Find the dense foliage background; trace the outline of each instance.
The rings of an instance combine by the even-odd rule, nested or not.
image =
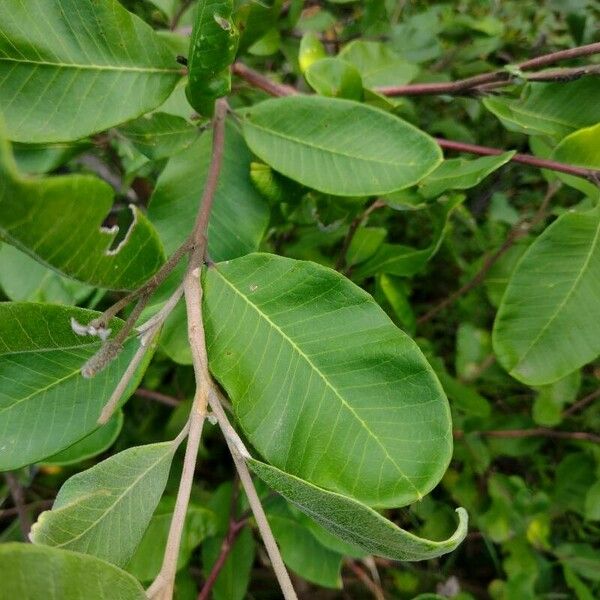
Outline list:
[[[315,535],[302,517],[263,489],[273,529],[302,598],[412,598],[425,592],[458,599],[526,600],[535,598],[591,600],[600,596],[600,444],[600,363],[587,360],[544,386],[507,373],[510,356],[500,363],[492,347],[492,328],[508,282],[523,253],[561,215],[593,209],[599,198],[597,182],[514,162],[505,154],[476,163],[455,162],[438,178],[383,197],[344,197],[311,190],[274,172],[250,153],[236,128],[229,126],[220,216],[233,225],[209,234],[212,252],[233,257],[255,249],[316,262],[343,272],[369,292],[397,324],[415,338],[433,366],[451,402],[455,444],[452,462],[440,485],[420,502],[388,513],[396,523],[429,539],[445,539],[456,528],[455,506],[464,506],[470,514],[469,535],[456,552],[421,563],[397,563],[386,559],[344,556],[340,547]],[[361,100],[393,112],[435,137],[525,153],[600,170],[600,82],[598,74],[569,76],[530,90],[522,72],[514,67],[510,85],[445,94],[385,97],[370,90],[376,87],[454,81],[555,51],[599,41],[600,2],[589,0],[419,2],[391,0],[237,3],[249,16],[242,34],[230,105],[240,109],[269,95],[242,70],[248,66],[276,83],[310,93]],[[17,105],[1,104],[19,171],[31,174],[94,173],[113,185],[117,196],[104,225],[125,224],[132,218],[127,205],[133,202],[155,227],[168,255],[177,247],[194,216],[210,152],[206,120],[193,114],[181,84],[156,113],[74,142],[37,145],[18,141],[27,119],[15,124]],[[13,471],[0,488],[0,542],[21,541],[23,527],[51,504],[61,485],[71,476],[126,448],[171,439],[180,432],[195,388],[182,308],[169,319],[152,361],[132,399],[100,434],[37,464]],[[177,599],[196,598],[227,537],[233,546],[212,593],[219,600],[281,597],[255,533],[224,442],[216,427],[207,426],[197,467],[177,583]],[[0,246],[0,299],[7,301],[33,301],[104,309],[120,295],[64,278],[6,243]],[[182,0],[123,0],[122,5],[162,32],[174,54],[186,56],[196,3]],[[169,475],[166,492],[139,549],[126,569],[147,583],[158,571],[180,473],[180,452]],[[540,362],[552,369],[552,355],[578,354],[568,326],[542,348]],[[599,317],[598,279],[600,257],[590,252],[592,277],[581,305],[582,314]],[[538,255],[520,289],[545,278],[553,257]],[[560,139],[587,127],[584,143],[559,145]],[[45,214],[39,235],[68,212]],[[567,65],[599,65],[598,59],[588,56]],[[582,318],[581,326],[597,333],[598,323]],[[68,114],[59,128],[79,126]],[[572,240],[579,234],[566,230],[562,239]],[[519,310],[518,296],[505,312]],[[446,145],[445,158],[460,156]],[[14,500],[26,507],[20,519]]]

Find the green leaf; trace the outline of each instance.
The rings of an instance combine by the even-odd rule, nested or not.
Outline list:
[[[83,175],[71,175],[30,179],[17,171],[8,143],[3,138],[0,125],[0,238],[25,252],[40,262],[73,278],[98,287],[121,290],[135,289],[155,272],[164,259],[159,239],[147,218],[137,207],[131,206],[134,220],[124,238],[112,249],[119,228],[102,228],[102,223],[113,204],[114,193],[109,185],[93,176]]]
[[[139,116],[157,107],[167,98],[181,76],[181,68],[175,61],[175,57],[155,32],[139,18],[126,11],[117,0],[55,0],[51,2],[8,0],[0,3],[0,22],[3,35],[0,41],[0,105],[7,123],[8,137],[14,141],[31,142],[50,142],[76,140]]]
[[[588,490],[586,494],[584,508],[586,521],[600,521],[600,479],[598,479]]]
[[[432,220],[433,237],[429,245],[424,248],[417,248],[398,244],[382,243],[370,259],[360,265],[352,272],[353,280],[360,281],[367,277],[382,273],[400,276],[412,276],[422,270],[430,259],[437,253],[444,239],[452,212],[465,200],[465,195],[453,194],[448,198],[444,197],[428,207],[430,216]]]
[[[441,162],[441,150],[432,138],[408,123],[381,110],[347,100],[309,96],[291,96],[262,102],[244,111],[243,132],[249,147],[262,160],[283,174],[303,184],[322,192],[340,196],[356,196],[388,193],[416,184]]]
[[[199,133],[198,128],[192,125],[181,117],[161,112],[157,112],[132,121],[119,128],[119,133],[127,138],[137,150],[153,161],[168,158],[176,153],[186,149],[197,139]]]
[[[229,94],[231,87],[231,76],[229,67],[235,58],[239,39],[238,31],[232,20],[233,0],[199,0],[195,21],[190,41],[190,52],[188,58],[188,84],[186,92],[191,105],[201,114],[208,116],[213,114],[215,99]]]
[[[90,140],[79,140],[81,141],[50,143],[52,144],[28,144],[15,142],[13,145],[13,150],[18,169],[24,173],[37,174],[47,173],[54,170],[63,165],[78,155],[93,147]]]
[[[345,46],[339,54],[339,58],[353,65],[359,72],[366,87],[372,88],[380,86],[402,85],[408,83],[414,79],[420,70],[417,66],[406,61],[385,43],[360,40],[356,40]]]
[[[387,234],[387,230],[382,227],[362,227],[356,231],[353,237],[346,253],[346,265],[353,266],[363,262],[372,256],[381,245]]]
[[[109,598],[113,600],[145,600],[146,596],[142,587],[131,575],[112,565],[89,555],[30,544],[8,543],[0,545],[0,571],[2,575],[2,597],[9,599],[21,598],[28,600],[71,600]]]
[[[126,566],[142,538],[166,485],[172,459],[180,440],[129,448],[68,479],[61,488],[51,511],[44,511],[33,526],[30,536],[34,543],[91,554],[120,566]]]
[[[76,308],[28,303],[0,303],[0,437],[1,443],[0,470],[9,470],[40,461],[72,445],[97,429],[97,420],[104,405],[112,393],[134,353],[138,343],[134,338],[127,342],[121,354],[105,369],[93,378],[85,380],[80,373],[81,366],[100,349],[100,341],[78,336],[71,330],[70,319],[85,323],[98,316],[97,312]],[[145,368],[143,364],[122,398],[127,399],[137,385],[139,377]],[[110,323],[114,331],[120,328],[121,321],[115,319]]]
[[[254,187],[249,177],[251,156],[239,132],[232,124],[227,124],[223,162],[208,231],[208,249],[211,259],[215,261],[228,260],[256,250],[266,228],[268,220],[268,210],[265,202]],[[211,135],[205,134],[185,151],[172,157],[160,177],[151,200],[148,215],[158,232],[168,254],[172,253],[191,233],[211,157]]]
[[[434,541],[423,539],[401,529],[370,508],[346,496],[323,489],[278,469],[254,459],[249,459],[248,464],[263,481],[332,533],[372,554],[403,561],[417,561],[430,559],[453,551],[465,538],[467,531],[468,516],[463,508],[457,509],[459,524],[453,535],[445,541]]]
[[[0,249],[0,286],[10,300],[67,304],[73,305],[81,302],[91,294],[93,288],[62,276],[9,244],[1,244]]]
[[[108,422],[74,444],[63,450],[51,456],[46,458],[42,461],[44,465],[69,465],[78,463],[98,455],[110,448],[117,438],[122,428],[124,419],[122,411],[118,411]]]
[[[526,85],[520,98],[514,99],[499,97],[488,97],[483,100],[484,106],[499,118],[508,129],[530,134],[543,134],[559,139],[578,129],[596,124],[600,119],[600,88],[595,77],[584,77],[572,82],[544,83],[533,83]],[[577,102],[572,101],[577,97]]]
[[[340,573],[343,556],[331,550],[322,545],[313,535],[308,528],[296,519],[284,501],[280,497],[279,502],[269,504],[267,511],[268,519],[286,565],[301,577],[306,580],[321,586],[339,589],[343,586]]]
[[[379,506],[401,506],[421,498],[437,484],[446,469],[453,448],[448,403],[437,380],[415,343],[395,326],[370,296],[338,273],[316,264],[265,254],[254,254],[209,268],[205,274],[204,312],[210,368],[229,394],[240,425],[259,452],[273,465],[325,488],[347,494],[366,503]]]
[[[499,361],[512,376],[530,385],[542,385],[554,382],[594,359],[600,352],[600,303],[596,302],[600,294],[600,209],[590,211],[565,213],[544,231],[523,255],[508,285],[495,321],[493,333],[493,346]]]
[[[305,77],[310,86],[321,96],[343,98],[361,101],[363,92],[362,80],[358,71],[351,65],[337,58],[327,57],[312,63],[305,72]]]
[[[496,156],[483,157],[472,160],[459,158],[446,160],[424,179],[419,183],[419,192],[426,198],[434,198],[451,189],[468,189],[477,185],[486,177],[508,162],[515,153],[513,150]]]
[[[133,556],[126,566],[126,570],[141,581],[148,582],[153,580],[159,573],[162,563],[173,513],[173,502],[167,503],[161,501],[157,510],[150,522]],[[213,512],[205,508],[191,504],[187,509],[177,566],[179,570],[188,563],[192,553],[208,535],[213,534],[215,529],[215,516]]]

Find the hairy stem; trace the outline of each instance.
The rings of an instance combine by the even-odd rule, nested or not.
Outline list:
[[[297,596],[273,535],[261,502],[254,485],[245,460],[250,456],[245,446],[231,425],[221,404],[218,390],[214,387],[209,396],[209,403],[223,433],[245,492],[257,525],[285,600],[297,600]]]

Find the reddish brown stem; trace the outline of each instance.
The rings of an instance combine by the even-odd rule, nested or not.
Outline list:
[[[221,545],[220,551],[217,559],[213,565],[209,574],[196,600],[208,600],[218,577],[228,558],[238,537],[243,529],[247,524],[247,518],[239,521],[230,521],[228,531]]]
[[[31,528],[31,521],[25,505],[25,498],[23,489],[16,475],[12,472],[5,472],[4,476],[17,512],[22,534],[25,541],[29,541],[29,532]]]
[[[600,387],[598,389],[579,400],[565,410],[563,412],[563,417],[571,416],[576,413],[584,409],[595,400],[600,397]]]
[[[367,574],[356,562],[351,560],[347,560],[346,563],[349,568],[364,585],[369,589],[373,596],[377,600],[385,600],[385,597],[383,591]]]
[[[590,169],[583,167],[575,166],[552,160],[535,157],[531,155],[516,152],[510,160],[514,162],[565,173],[586,178],[595,183],[600,182],[600,170]],[[507,151],[506,150],[440,138],[435,138],[438,144],[445,149],[485,156],[499,155]]]
[[[244,63],[237,62],[232,65],[232,72],[249,83],[253,87],[260,89],[272,96],[278,97],[298,94],[298,92],[294,87],[284,84],[280,84],[272,81],[260,73],[248,67]]]
[[[389,96],[410,96],[444,94],[458,94],[473,90],[481,86],[496,85],[505,85],[514,79],[514,75],[507,71],[499,71],[494,71],[451,82],[430,83],[380,87],[376,89],[379,93]],[[522,62],[515,65],[518,69],[525,71],[548,66],[561,61],[600,53],[600,43],[596,43],[551,53]],[[557,73],[555,79],[560,80],[561,75]]]
[[[154,390],[150,390],[142,388],[138,388],[135,392],[137,396],[155,401],[171,407],[176,407],[181,404],[181,400],[163,393]]]

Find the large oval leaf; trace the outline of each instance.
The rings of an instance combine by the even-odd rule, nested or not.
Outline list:
[[[417,561],[431,559],[453,551],[464,539],[467,533],[468,517],[464,508],[458,508],[459,524],[451,537],[442,541],[434,541],[421,538],[400,528],[369,507],[347,496],[325,490],[257,460],[249,459],[249,465],[256,474],[271,487],[328,530],[343,540],[361,548],[370,554],[374,554],[402,561]]]
[[[401,506],[420,498],[436,485],[446,469],[453,448],[448,403],[436,377],[415,343],[395,326],[371,296],[334,271],[315,264],[264,254],[254,254],[209,268],[205,276],[205,316],[210,368],[229,393],[241,426],[260,453],[273,465],[325,488],[347,494],[374,506]]]
[[[493,336],[494,349],[502,365],[516,378],[530,385],[544,385],[557,380],[594,359],[600,352],[600,238],[600,208],[582,213],[566,213],[549,226],[528,249],[520,261],[508,285],[495,321]]]
[[[162,246],[153,227],[141,211],[132,205],[134,221],[126,235],[115,248],[111,248],[118,233],[118,227],[104,228],[102,224],[113,204],[114,193],[109,185],[93,176],[82,175],[30,178],[21,175],[18,171],[0,125],[0,238],[25,252],[40,262],[75,279],[100,287],[114,289],[135,289],[155,272],[163,260]]]
[[[110,598],[112,600],[145,600],[146,596],[142,587],[133,576],[110,564],[91,556],[54,548],[16,543],[0,544],[0,572],[2,576],[2,584],[1,597],[7,599],[46,600],[70,600]]]
[[[105,369],[92,379],[84,379],[80,373],[81,366],[100,348],[100,341],[74,335],[70,325],[71,317],[86,324],[99,314],[85,309],[29,303],[0,303],[0,470],[10,470],[39,461],[70,446],[96,429],[101,410],[116,386],[136,349],[137,342],[133,339],[125,344],[123,352]],[[123,397],[128,397],[138,383],[136,376]],[[114,330],[118,328],[120,321],[116,319],[110,323]],[[141,365],[139,373],[143,373],[145,365]]]
[[[179,442],[165,442],[129,448],[68,479],[59,492],[52,509],[41,514],[31,530],[31,539],[35,543],[91,554],[120,566],[126,566],[142,538],[165,487],[172,459]]]
[[[6,119],[10,140],[26,142],[49,142],[75,140],[118,124],[148,112],[164,102],[182,75],[170,49],[147,24],[124,9],[117,0],[55,0],[51,2],[10,0],[3,0],[0,4],[0,106]]]
[[[265,101],[245,111],[243,130],[248,145],[264,161],[283,174],[307,186],[326,193],[343,196],[353,196],[389,193],[416,184],[442,161],[441,151],[433,139],[405,121],[373,107],[346,100],[313,96],[291,96]]]

